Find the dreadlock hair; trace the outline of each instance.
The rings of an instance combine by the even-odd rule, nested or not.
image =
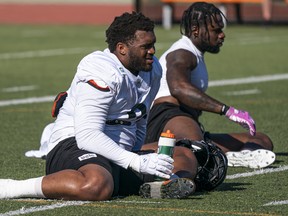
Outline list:
[[[218,19],[217,19],[216,15],[221,15],[226,21],[226,18],[224,14],[217,7],[210,3],[202,2],[197,2],[192,4],[189,8],[184,11],[181,22],[180,26],[180,30],[181,34],[187,36],[187,37],[191,37],[192,33],[192,26],[197,26],[199,27],[204,25],[207,31],[208,31],[208,25],[207,27],[208,21],[211,25],[212,23],[212,19],[216,22],[214,23],[220,24],[220,20]]]
[[[110,51],[111,52],[115,51],[118,42],[122,42],[127,44],[135,39],[135,33],[137,30],[150,31],[154,31],[155,23],[147,17],[140,13],[133,11],[131,14],[127,12],[123,13],[121,16],[115,17],[114,21],[112,23],[106,31],[106,42],[108,43],[108,47]]]

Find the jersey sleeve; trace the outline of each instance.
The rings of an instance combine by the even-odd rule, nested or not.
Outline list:
[[[137,155],[122,148],[110,138],[103,132],[105,127],[107,117],[109,108],[114,99],[113,90],[107,86],[102,82],[96,80],[88,82],[79,82],[77,85],[75,113],[74,119],[75,131],[77,143],[79,148],[99,154],[105,157],[121,167],[127,168],[131,160]],[[98,88],[92,85],[96,83],[98,84]]]

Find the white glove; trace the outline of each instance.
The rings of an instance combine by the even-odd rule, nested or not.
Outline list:
[[[173,164],[174,160],[169,156],[168,155],[153,153],[149,153],[151,154],[142,155],[138,155],[132,159],[132,160],[129,165],[129,167],[136,171],[140,173],[154,175],[163,178],[169,179],[171,174],[174,167]]]

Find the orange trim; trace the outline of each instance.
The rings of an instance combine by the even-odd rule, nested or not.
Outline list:
[[[88,83],[89,84],[97,89],[101,91],[108,92],[110,91],[109,87],[107,86],[104,87],[99,85],[93,80],[89,80]]]
[[[55,118],[56,117],[58,116],[54,114],[57,114],[55,112],[58,101],[63,97],[61,96],[67,95],[67,92],[62,92],[58,94],[55,99],[53,103],[51,114],[53,115],[51,116]]]

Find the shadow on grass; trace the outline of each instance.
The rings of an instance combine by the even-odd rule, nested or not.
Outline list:
[[[239,183],[235,182],[227,183],[225,182],[223,183],[215,189],[218,191],[233,191],[246,190],[248,185],[253,185],[250,183]]]
[[[276,153],[275,151],[276,156],[288,156],[288,152],[278,152]]]
[[[277,157],[280,156],[285,156],[283,157],[287,156],[286,157],[288,156],[288,152],[276,152],[278,153],[275,152],[276,155],[276,159],[274,163],[273,162],[274,166],[276,164],[281,164],[286,162],[283,160],[279,160]]]

